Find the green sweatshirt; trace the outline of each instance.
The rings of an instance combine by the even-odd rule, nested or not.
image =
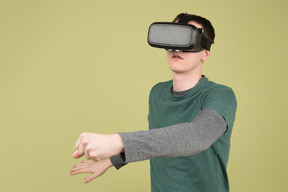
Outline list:
[[[149,102],[149,129],[153,129],[157,128],[166,127],[177,124],[191,122],[194,118],[201,110],[208,109],[214,110],[223,116],[227,123],[228,128],[225,134],[223,135],[206,150],[195,155],[175,158],[154,158],[150,160],[151,168],[151,192],[225,192],[229,191],[229,183],[226,169],[228,161],[232,128],[234,123],[237,104],[233,90],[229,87],[211,82],[204,76],[196,86],[182,96],[172,96],[171,90],[173,80],[155,85],[151,90]]]

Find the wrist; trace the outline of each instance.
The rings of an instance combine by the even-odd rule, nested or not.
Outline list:
[[[109,157],[106,161],[106,166],[109,168],[113,166],[112,162],[111,161]]]
[[[113,135],[115,138],[115,142],[116,140],[115,144],[116,142],[117,147],[118,151],[117,149],[118,152],[117,154],[118,154],[125,151],[125,149],[124,144],[120,135],[119,134],[115,134]]]

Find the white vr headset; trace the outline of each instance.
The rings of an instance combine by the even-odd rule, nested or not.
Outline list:
[[[188,23],[194,16],[194,15],[185,14],[177,23],[169,22],[158,22],[152,23],[149,28],[148,35],[148,42],[150,46],[172,51],[195,52],[203,51],[201,50],[205,49],[210,50],[212,43],[210,40],[205,37],[203,33],[203,29],[200,29]]]

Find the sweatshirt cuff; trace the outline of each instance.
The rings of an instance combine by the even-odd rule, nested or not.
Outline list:
[[[125,161],[126,161],[125,154],[125,152],[123,152],[115,156],[112,156],[110,159],[110,160],[112,164],[117,170],[121,168],[127,164]]]

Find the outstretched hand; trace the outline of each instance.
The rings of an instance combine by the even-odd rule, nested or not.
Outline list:
[[[92,173],[92,175],[84,179],[84,183],[87,183],[96,178],[104,174],[108,168],[109,169],[112,165],[110,159],[106,159],[101,161],[96,162],[92,161],[82,161],[81,164],[78,164],[73,166],[74,168],[70,170],[70,175],[76,175],[80,173]]]
[[[79,137],[77,141],[75,146],[76,150],[73,155],[74,158],[79,158],[84,155],[87,159],[91,159],[95,161],[98,161],[109,158],[120,153],[124,151],[124,145],[122,140],[119,134],[106,135],[94,133],[82,133]]]

